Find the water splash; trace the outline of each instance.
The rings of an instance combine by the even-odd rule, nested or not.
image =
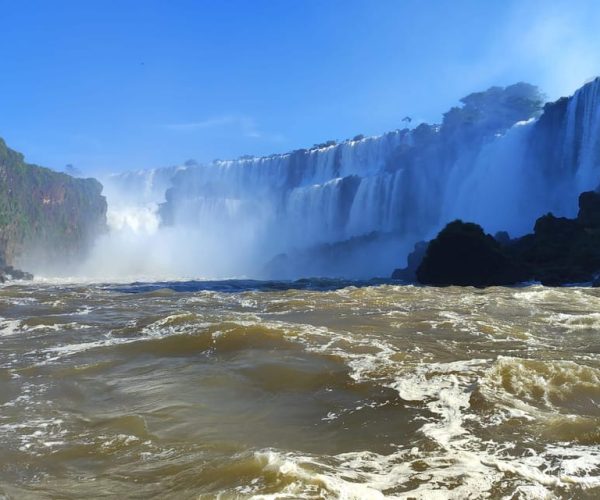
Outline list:
[[[263,158],[250,158],[124,174],[112,178],[109,196],[113,224],[116,234],[127,228],[138,234],[153,235],[160,241],[148,241],[143,245],[177,275],[183,273],[215,277],[238,275],[279,277],[278,272],[293,277],[313,274],[361,277],[386,274],[400,265],[415,241],[431,238],[448,222],[458,217],[481,224],[489,232],[505,230],[515,237],[531,231],[536,218],[549,211],[566,216],[576,215],[578,193],[598,187],[600,179],[600,79],[596,79],[580,89],[570,98],[551,103],[540,112],[537,90],[525,84],[493,89],[463,98],[463,107],[450,109],[440,126],[423,124],[413,130],[397,130],[378,137],[361,138]],[[285,264],[265,269],[265,264],[278,255]],[[152,249],[155,244],[160,248],[160,255]],[[170,227],[158,230],[158,223]]]

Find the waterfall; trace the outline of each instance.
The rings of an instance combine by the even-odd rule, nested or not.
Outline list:
[[[172,242],[174,254],[185,248],[188,261],[187,272],[213,276],[216,272],[253,276],[273,275],[300,276],[309,274],[386,275],[400,264],[416,241],[433,237],[448,221],[458,218],[479,223],[489,232],[505,230],[515,237],[530,232],[537,217],[551,210],[557,215],[574,216],[578,193],[598,187],[600,176],[600,79],[595,79],[569,97],[543,106],[537,88],[523,83],[469,95],[461,101],[462,105],[447,112],[441,125],[422,124],[411,130],[398,130],[375,137],[359,137],[339,143],[329,142],[315,147],[267,157],[249,158],[123,174],[110,179],[108,193],[109,205],[121,215],[134,207],[146,206],[146,211],[136,212],[140,217],[153,213],[146,224],[137,224],[143,231],[180,231],[188,236]],[[126,217],[112,219],[132,228],[136,223]],[[265,264],[277,255],[278,267],[265,270]],[[156,228],[159,217],[163,229]]]
[[[594,189],[598,186],[598,168],[600,161],[600,80],[596,78],[594,82],[584,87],[577,92],[569,104],[567,114],[568,118],[565,134],[569,141],[565,145],[570,154],[567,158],[567,167],[573,164],[577,165],[576,174],[576,187],[578,191]]]

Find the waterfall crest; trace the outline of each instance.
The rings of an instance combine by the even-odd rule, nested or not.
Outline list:
[[[459,218],[481,224],[489,232],[505,230],[515,237],[530,231],[536,218],[550,210],[558,215],[574,216],[579,192],[597,188],[600,180],[600,78],[583,86],[572,96],[544,105],[537,88],[521,83],[504,88],[496,87],[463,98],[460,105],[446,113],[440,125],[422,124],[413,129],[396,130],[377,137],[359,137],[339,143],[329,142],[315,147],[267,157],[249,158],[122,174],[109,179],[108,204],[118,212],[132,206],[151,207],[161,229],[149,222],[149,231],[161,233],[161,251],[171,248],[169,261],[185,267],[185,273],[204,276],[243,275],[255,277],[297,277],[311,274],[357,276],[388,275],[392,268],[398,266],[416,241],[433,237],[448,221]]]

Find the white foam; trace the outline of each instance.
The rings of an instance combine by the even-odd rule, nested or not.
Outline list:
[[[396,498],[437,499],[484,498],[491,494],[492,488],[505,480],[507,474],[511,475],[514,489],[524,498],[549,498],[553,496],[551,489],[577,486],[587,488],[600,486],[600,453],[592,447],[551,447],[539,454],[532,451],[524,456],[515,456],[508,452],[515,445],[481,441],[465,424],[476,417],[470,413],[470,397],[476,380],[486,372],[493,360],[477,359],[444,363],[421,363],[403,373],[392,385],[404,400],[425,404],[438,418],[423,424],[420,431],[438,445],[439,449],[431,453],[422,453],[415,449],[399,451],[389,455],[361,452],[337,455],[328,459],[287,454],[268,455],[270,467],[280,467],[281,474],[291,474],[301,483],[319,482],[332,494],[340,498],[380,498],[385,491],[410,483],[419,485]],[[425,470],[420,471],[410,466],[417,461],[426,464]],[[513,415],[536,418],[516,408]],[[303,491],[299,484],[294,483],[296,495]],[[559,463],[553,469],[548,466],[552,463]],[[359,374],[364,375],[369,371],[360,370]],[[305,474],[313,470],[308,479]]]
[[[0,336],[11,336],[17,334],[21,332],[21,320],[11,320],[0,317]]]
[[[574,331],[585,330],[596,331],[600,329],[600,313],[596,312],[586,312],[588,311],[577,314],[557,313],[549,315],[548,322],[562,327],[569,331]]]

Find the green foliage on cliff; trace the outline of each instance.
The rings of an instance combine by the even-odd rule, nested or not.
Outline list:
[[[456,133],[459,129],[464,133],[465,128],[475,127],[481,132],[499,133],[503,132],[519,121],[527,120],[540,114],[544,103],[544,97],[536,86],[525,83],[518,83],[505,87],[492,87],[485,91],[471,94],[461,99],[462,107],[452,107],[444,116],[442,130],[446,135]]]
[[[4,141],[0,138],[0,264],[13,264],[15,260],[25,255],[48,261],[65,261],[83,254],[93,237],[106,228],[106,202],[102,194],[102,185],[94,179],[79,179],[25,162],[23,155],[7,147]]]

